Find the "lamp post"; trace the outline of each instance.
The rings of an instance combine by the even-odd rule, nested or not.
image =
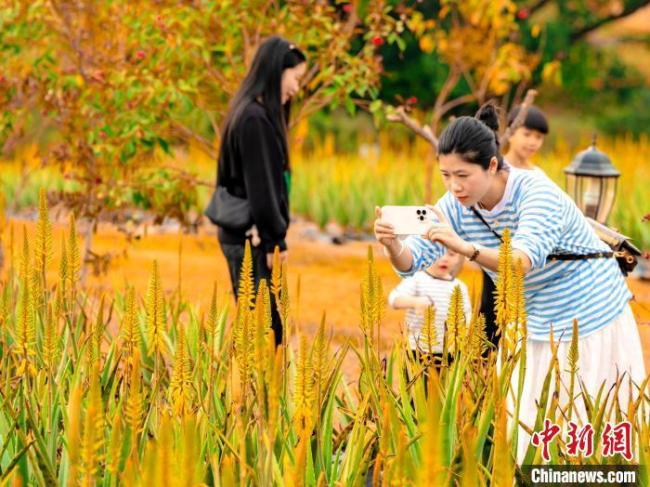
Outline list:
[[[577,154],[569,166],[564,169],[566,177],[566,191],[573,199],[584,215],[601,223],[605,224],[614,204],[616,193],[617,180],[621,173],[613,165],[609,157],[604,153],[596,148],[596,135],[594,134],[592,145],[587,149]]]

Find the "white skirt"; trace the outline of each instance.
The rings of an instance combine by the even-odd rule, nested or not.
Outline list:
[[[602,383],[606,381],[605,394],[608,387],[615,383],[617,376],[624,376],[618,395],[622,410],[626,412],[630,394],[630,380],[639,387],[646,377],[643,354],[637,324],[629,303],[622,313],[608,325],[584,338],[579,338],[579,355],[578,370],[573,393],[574,397],[581,393],[580,382],[581,379],[592,397],[596,396]],[[552,355],[550,342],[527,340],[525,379],[520,407],[520,420],[533,430],[537,414],[536,402],[540,397]],[[567,357],[570,345],[570,341],[555,343],[558,347],[558,358],[561,382],[559,403],[563,408],[568,402],[569,374]],[[520,427],[518,432],[517,463],[521,465],[532,437]],[[581,427],[587,419],[583,401],[580,396],[575,402],[576,409],[572,419]],[[507,407],[510,413],[514,412],[513,392],[516,396],[519,373],[515,368],[511,383],[512,389],[508,397]],[[638,398],[638,387],[632,385],[632,399]],[[510,426],[514,419],[509,415]],[[550,390],[554,390],[553,379]]]

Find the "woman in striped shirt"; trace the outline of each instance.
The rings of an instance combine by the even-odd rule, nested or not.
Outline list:
[[[573,319],[577,319],[579,335],[579,375],[589,391],[595,394],[603,381],[613,384],[618,374],[627,374],[619,396],[624,412],[628,393],[628,377],[638,386],[645,377],[642,351],[636,322],[629,305],[631,294],[614,258],[590,258],[579,260],[555,260],[548,257],[557,254],[583,255],[610,252],[609,248],[599,239],[573,201],[554,183],[531,172],[507,166],[498,150],[498,118],[494,106],[489,104],[482,107],[475,117],[459,117],[441,133],[438,150],[439,166],[447,192],[438,202],[434,210],[438,218],[425,236],[412,236],[402,242],[396,238],[391,225],[381,219],[381,211],[376,209],[375,236],[386,248],[395,269],[402,276],[410,275],[427,266],[449,248],[478,263],[495,280],[497,270],[500,238],[506,228],[511,230],[514,261],[521,259],[525,275],[525,293],[528,319],[527,366],[521,407],[520,420],[533,429],[537,410],[535,400],[539,398],[552,353],[549,343],[552,329],[554,340],[559,342],[558,357],[562,374],[567,368],[566,357],[571,339]],[[522,462],[530,437],[520,428],[517,461]]]

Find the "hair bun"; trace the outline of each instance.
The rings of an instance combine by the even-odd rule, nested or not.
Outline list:
[[[475,118],[487,125],[491,130],[495,132],[495,136],[498,141],[497,133],[499,129],[499,120],[497,110],[497,108],[492,101],[488,101],[479,108],[475,115]]]

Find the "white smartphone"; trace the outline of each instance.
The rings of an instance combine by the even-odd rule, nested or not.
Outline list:
[[[385,206],[381,208],[381,219],[393,225],[395,230],[395,235],[422,235],[431,227],[432,223],[438,222],[436,215],[428,208],[424,206]]]

